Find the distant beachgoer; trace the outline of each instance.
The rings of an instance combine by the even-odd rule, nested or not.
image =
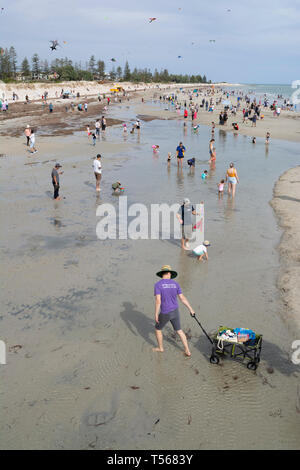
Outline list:
[[[84,107],[85,112],[87,112],[88,108],[87,102],[86,104],[85,102]]]
[[[270,132],[267,132],[266,135],[266,139],[265,143],[268,144],[269,144],[270,138]]]
[[[121,187],[121,182],[117,181],[117,182],[112,184],[112,188],[114,192],[115,193],[119,193],[123,191],[125,189]]]
[[[60,186],[59,181],[59,175],[63,173],[62,172],[58,172],[58,169],[62,167],[59,163],[56,163],[53,169],[51,174],[53,187],[54,187],[54,199],[56,200],[60,200],[59,193]]]
[[[169,168],[170,166],[171,160],[172,156],[171,158],[171,151],[170,153],[169,151],[167,160],[168,166]]]
[[[100,125],[101,127],[100,122],[100,121],[98,118],[95,124],[95,128],[96,136],[100,137]]]
[[[215,162],[216,160],[216,150],[214,146],[215,140],[213,137],[210,141],[209,146],[209,150],[210,158],[209,162]]]
[[[204,241],[204,242],[193,249],[193,253],[197,256],[199,261],[202,261],[204,257],[208,260],[207,247],[211,245],[210,244],[209,241]]]
[[[186,108],[184,111],[184,119],[187,119],[188,117],[188,112]]]
[[[194,169],[195,167],[195,159],[194,157],[192,158],[187,160],[187,165],[188,163],[189,167]]]
[[[30,153],[32,153],[32,154],[37,152],[36,148],[35,147],[35,133],[34,129],[31,130],[30,139]]]
[[[230,163],[230,166],[226,174],[226,183],[228,180],[228,194],[232,194],[232,197],[236,196],[235,195],[236,188],[236,184],[239,183],[239,179],[237,173],[237,172],[234,166],[234,163]]]
[[[137,129],[138,133],[140,133],[140,129],[141,127],[140,122],[137,118],[135,125],[136,129]]]
[[[176,216],[182,226],[181,248],[185,250],[189,250],[190,249],[188,241],[192,238],[192,215],[196,215],[195,209],[191,204],[189,199],[185,198]]]
[[[27,140],[27,144],[25,145],[29,146],[30,144],[30,136],[32,131],[31,130],[30,126],[28,125],[27,124],[25,131],[24,129],[24,133],[25,135]]]
[[[184,347],[185,356],[190,357],[191,353],[189,349],[187,339],[185,334],[181,328],[177,296],[178,296],[180,300],[188,309],[191,315],[195,315],[195,312],[182,292],[180,285],[172,279],[177,278],[177,272],[172,270],[169,265],[164,265],[156,275],[162,279],[156,283],[154,287],[155,303],[155,330],[158,347],[152,349],[157,352],[164,352],[162,330],[166,325],[170,321],[174,329],[181,340]]]
[[[183,166],[183,161],[184,155],[186,148],[184,147],[182,142],[180,142],[176,149],[177,163],[179,168],[179,164],[181,165],[181,169]]]
[[[95,133],[92,133],[92,136],[93,146],[97,145],[96,144],[96,138],[97,138]]]
[[[101,154],[97,154],[96,158],[93,163],[94,172],[96,180],[96,191],[99,192],[100,192],[100,183],[102,175]]]
[[[51,102],[49,105],[49,112],[52,113],[53,111],[53,105]]]
[[[204,181],[208,176],[208,171],[206,170],[204,170],[201,175],[201,177]]]
[[[104,116],[102,116],[101,121],[101,128],[102,132],[105,132],[106,130],[106,120]]]
[[[157,155],[155,154],[159,154],[159,145],[152,145],[153,153],[153,154]]]
[[[218,184],[218,195],[219,199],[222,198],[223,198],[224,190],[225,182],[224,178],[223,180],[222,178]]]
[[[252,139],[252,143],[255,144],[256,144],[256,137],[253,137]]]

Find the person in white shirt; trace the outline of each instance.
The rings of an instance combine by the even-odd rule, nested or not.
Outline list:
[[[100,183],[102,174],[101,155],[99,154],[97,154],[96,158],[93,163],[94,172],[96,180],[96,191],[99,192],[100,192]]]
[[[211,245],[210,244],[209,241],[204,241],[203,244],[200,245],[193,249],[193,253],[197,256],[199,261],[202,261],[204,257],[208,260],[207,247]]]
[[[32,153],[32,154],[37,152],[36,148],[35,147],[35,133],[34,129],[31,130],[30,141],[30,153]]]

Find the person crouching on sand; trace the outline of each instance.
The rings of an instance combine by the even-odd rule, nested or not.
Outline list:
[[[162,331],[166,324],[170,321],[174,329],[178,335],[184,347],[184,352],[187,357],[191,356],[186,336],[181,328],[178,302],[177,297],[178,296],[180,300],[188,309],[191,315],[195,315],[195,312],[182,292],[180,285],[173,279],[177,277],[177,272],[172,270],[169,265],[164,265],[156,275],[162,279],[156,283],[154,287],[155,303],[155,330],[158,347],[152,349],[156,352],[164,352]]]
[[[210,244],[209,241],[204,241],[202,245],[201,243],[200,245],[193,249],[193,253],[197,256],[199,261],[202,261],[205,256],[206,261],[207,259],[208,261],[207,247],[211,245]]]

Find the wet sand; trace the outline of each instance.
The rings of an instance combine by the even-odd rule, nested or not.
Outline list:
[[[28,156],[24,138],[0,137],[1,148],[4,156],[0,158],[0,194],[2,221],[0,244],[2,265],[5,269],[1,276],[1,337],[8,346],[8,364],[0,367],[2,418],[0,424],[0,448],[45,449],[267,449],[300,449],[299,400],[299,367],[290,362],[290,346],[300,330],[289,327],[276,285],[280,265],[276,249],[281,235],[269,203],[274,183],[287,166],[295,166],[297,155],[295,144],[277,141],[267,152],[262,139],[254,148],[246,138],[216,131],[217,164],[206,183],[200,180],[200,169],[207,168],[209,131],[205,125],[198,134],[182,129],[182,120],[163,120],[142,122],[141,134],[123,136],[120,126],[111,126],[94,148],[83,133],[60,137],[44,137],[37,142],[40,151],[32,157]],[[180,251],[179,242],[164,240],[98,240],[96,236],[96,208],[107,201],[117,206],[118,198],[111,194],[111,183],[118,179],[125,185],[129,203],[181,202],[186,195],[196,202],[204,199],[206,210],[206,236],[212,243],[209,262],[201,264],[187,254]],[[155,272],[164,263],[171,264],[179,273],[179,283],[208,331],[222,324],[250,327],[264,334],[264,346],[261,364],[255,374],[237,362],[225,361],[219,367],[209,364],[210,346],[192,318],[181,308],[182,323],[191,343],[192,359],[185,359],[179,342],[170,328],[165,331],[165,354],[155,354],[153,285],[156,281]],[[216,186],[232,158],[236,162],[241,181],[234,204],[225,195],[223,201],[217,201]],[[186,167],[178,173],[174,159],[168,171],[166,160],[167,151],[173,151],[180,139],[184,139],[188,155],[197,155],[196,171],[193,176]],[[139,113],[149,116],[148,107],[132,104],[131,108],[114,106],[109,111],[110,119],[131,120]],[[59,160],[63,165],[64,174],[61,179],[62,202],[53,202],[50,175],[53,162]],[[96,195],[92,159],[99,150],[103,155],[103,182],[100,197]],[[160,145],[160,156],[153,157],[151,146],[154,142]],[[253,174],[259,164],[262,172],[254,178]]]

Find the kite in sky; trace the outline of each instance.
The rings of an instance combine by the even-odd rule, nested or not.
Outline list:
[[[111,58],[111,59],[112,62],[116,62],[116,59],[115,58]]]
[[[178,59],[181,59],[183,57],[180,55],[179,54]]]
[[[214,43],[217,41],[212,39],[210,40],[209,41],[209,42]]]
[[[56,49],[59,44],[57,40],[51,40],[50,43],[52,43],[50,47],[50,48],[53,52],[54,49],[55,51]]]
[[[153,17],[151,18],[149,18],[149,23],[151,23],[157,19],[158,18]]]

